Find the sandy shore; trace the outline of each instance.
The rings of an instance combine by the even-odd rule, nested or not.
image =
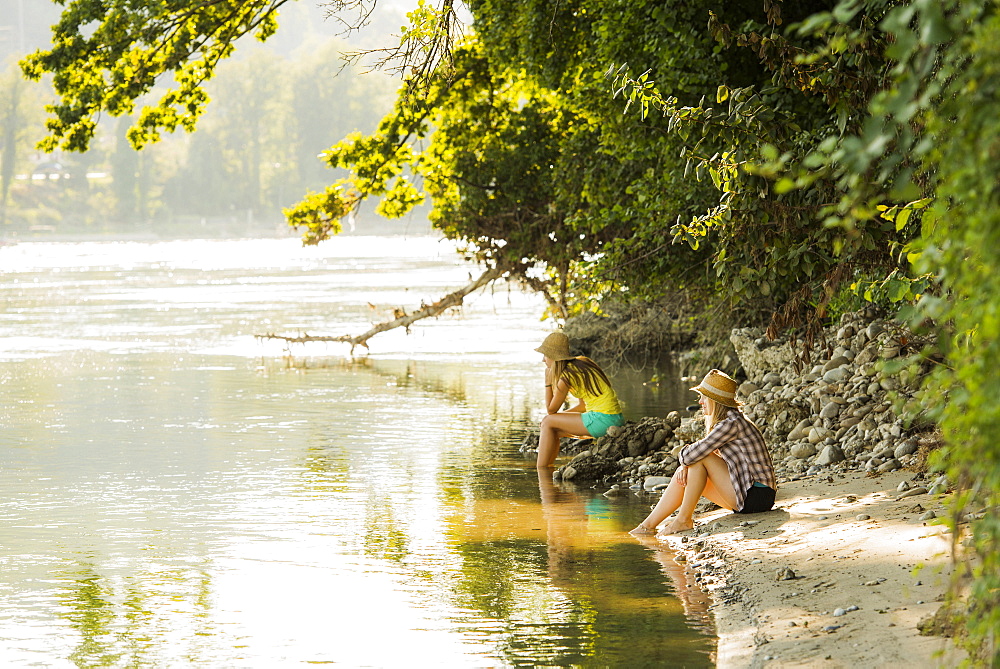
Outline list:
[[[950,534],[933,520],[919,520],[930,509],[944,516],[943,500],[923,494],[897,499],[899,482],[913,478],[912,472],[896,472],[875,477],[853,472],[781,483],[775,510],[761,515],[736,515],[720,510],[696,516],[697,529],[664,540],[710,592],[719,640],[717,663],[719,667],[923,667],[954,666],[966,656],[946,637],[921,635],[916,625],[939,609],[950,578]]]

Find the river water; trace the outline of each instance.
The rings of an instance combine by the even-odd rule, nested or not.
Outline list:
[[[541,416],[542,364],[533,349],[549,330],[539,298],[508,288],[475,293],[461,310],[371,339],[369,355],[351,357],[342,344],[283,345],[253,337],[260,333],[358,334],[399,306],[412,309],[465,283],[469,272],[448,244],[427,237],[357,237],[304,249],[297,240],[24,242],[0,248],[0,661],[4,666],[127,667],[439,666],[620,665],[711,666],[714,640],[703,593],[692,587],[668,551],[641,544],[625,533],[647,512],[650,500],[631,496],[609,500],[598,490],[540,479],[517,445]],[[648,373],[615,371],[630,417],[661,415],[685,400],[675,389],[641,385]]]

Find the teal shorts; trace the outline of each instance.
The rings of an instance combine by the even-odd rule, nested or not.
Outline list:
[[[592,411],[588,411],[581,414],[582,421],[584,426],[592,437],[601,437],[605,435],[609,427],[622,425],[624,421],[622,414],[608,414]]]

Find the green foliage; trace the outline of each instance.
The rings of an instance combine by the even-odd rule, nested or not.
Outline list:
[[[947,396],[949,401],[937,404],[939,420],[948,446],[938,454],[937,463],[964,492],[956,498],[956,514],[983,509],[987,512],[972,522],[973,549],[979,560],[971,567],[973,579],[966,622],[971,653],[979,663],[1000,664],[1000,649],[994,636],[1000,627],[1000,521],[996,511],[1000,503],[1000,406],[994,400],[1000,392],[1000,377],[994,372],[1000,364],[1000,254],[1000,193],[996,186],[996,167],[1000,149],[1000,121],[995,113],[1000,89],[1000,48],[995,37],[1000,26],[996,2],[950,0],[943,2],[916,2],[893,11],[884,24],[897,37],[895,75],[901,84],[874,109],[888,122],[905,123],[896,110],[904,108],[922,132],[914,136],[908,147],[920,158],[918,176],[932,187],[934,198],[924,218],[917,266],[938,277],[947,293],[923,298],[914,317],[941,323],[939,339],[949,365],[938,370],[929,394],[935,397]],[[913,68],[924,70],[929,62],[933,64],[917,86],[910,86]]]
[[[179,127],[192,131],[208,100],[202,85],[212,77],[219,62],[232,54],[235,40],[248,32],[263,42],[276,30],[277,9],[288,0],[230,0],[194,3],[180,0],[137,3],[131,0],[70,0],[53,30],[52,49],[36,51],[21,62],[25,76],[38,81],[45,73],[53,73],[53,86],[62,102],[46,107],[51,115],[47,123],[49,134],[39,147],[49,152],[59,148],[84,151],[93,139],[99,115],[104,112],[116,117],[132,114],[136,100],[151,91],[160,76],[171,72],[178,87],[164,92],[157,105],[144,107],[128,138],[136,149],[160,139],[162,131],[172,132]]]
[[[285,210],[285,214],[290,225],[297,228],[301,227],[306,229],[303,238],[304,244],[313,245],[341,232],[340,219],[348,215],[357,202],[356,196],[346,195],[342,184],[329,186],[324,193],[309,192],[299,204]]]

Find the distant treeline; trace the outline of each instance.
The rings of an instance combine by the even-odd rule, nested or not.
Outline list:
[[[178,132],[164,135],[159,143],[136,152],[125,137],[136,116],[101,117],[92,146],[85,152],[40,152],[35,145],[46,135],[44,106],[56,99],[47,80],[38,83],[25,80],[17,61],[26,54],[18,51],[18,43],[26,43],[29,51],[38,47],[39,34],[49,38],[48,26],[58,20],[58,5],[48,3],[29,12],[22,32],[13,2],[5,2],[0,24],[0,49],[7,57],[0,61],[0,236],[11,236],[42,232],[156,231],[205,234],[272,230],[284,226],[283,208],[298,202],[306,191],[320,189],[339,176],[317,157],[321,151],[351,132],[371,132],[391,106],[399,82],[381,73],[361,74],[356,67],[345,67],[341,52],[358,46],[330,36],[335,27],[324,24],[321,11],[311,4],[291,17],[304,27],[294,39],[269,41],[267,47],[247,39],[237,58],[222,63],[205,89],[212,102],[195,133]],[[385,10],[382,36],[402,22],[402,16]],[[168,80],[161,83],[163,91],[177,85]]]

